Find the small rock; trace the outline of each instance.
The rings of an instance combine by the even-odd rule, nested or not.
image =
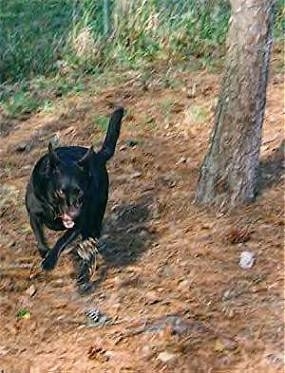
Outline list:
[[[49,139],[49,143],[51,143],[54,148],[59,146],[60,144],[60,138],[58,133],[56,133]]]
[[[160,353],[159,354],[157,357],[159,360],[165,363],[169,362],[174,360],[177,356],[176,354],[165,351],[164,351]]]
[[[179,165],[187,162],[187,158],[183,156],[176,162],[176,165]]]
[[[23,142],[19,143],[16,147],[16,151],[19,152],[30,152],[32,148],[33,144],[31,141],[27,141],[29,142]]]
[[[124,351],[117,351],[107,350],[104,355],[108,360],[112,360],[112,363],[119,366],[120,367],[117,371],[122,371],[120,368],[123,367],[123,371],[128,371],[132,366],[133,355],[131,353]]]
[[[141,172],[134,172],[134,173],[130,175],[131,180],[132,179],[140,177],[142,174]]]
[[[267,362],[271,365],[276,365],[282,367],[284,366],[284,355],[281,353],[269,353],[271,354],[267,354],[266,357]]]
[[[66,135],[74,133],[73,134],[77,133],[76,132],[76,130],[74,126],[71,126],[67,128],[62,131],[61,132],[62,135]],[[57,135],[57,136],[59,140],[59,135]]]
[[[234,341],[228,338],[218,338],[215,342],[214,346],[214,350],[217,352],[223,352],[226,350],[232,351],[236,349],[237,347],[237,343]]]
[[[138,235],[139,237],[143,239],[147,239],[149,235],[147,231],[145,230],[143,230],[139,232]]]
[[[3,356],[8,355],[9,351],[9,349],[5,346],[1,346],[0,344],[0,356]]]
[[[243,251],[240,256],[240,259],[239,264],[242,269],[251,269],[255,262],[255,255],[253,252],[247,251]]]
[[[37,290],[35,286],[33,285],[32,285],[27,289],[26,290],[26,294],[30,296],[31,297],[32,297],[36,294]]]
[[[174,188],[177,184],[178,183],[174,180],[170,182],[168,186],[170,187],[168,188]]]
[[[25,170],[31,170],[32,166],[32,164],[29,164],[24,166],[20,169]]]
[[[152,348],[148,345],[144,345],[142,348],[141,353],[144,358],[150,358],[153,354]]]
[[[161,302],[161,297],[159,297],[158,293],[154,291],[148,291],[147,293],[146,291],[145,298],[145,304],[148,305],[153,305],[158,303]]]
[[[191,280],[187,279],[185,280],[179,281],[178,288],[179,289],[190,289],[192,284]]]
[[[123,145],[119,147],[119,151],[123,151],[127,149],[127,145]]]
[[[226,301],[229,300],[233,297],[232,292],[231,290],[226,290],[223,295],[222,299],[224,300],[222,301]]]

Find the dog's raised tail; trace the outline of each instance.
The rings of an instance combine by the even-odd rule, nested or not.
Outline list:
[[[121,124],[122,118],[124,114],[124,108],[122,107],[118,107],[112,114],[109,123],[105,139],[103,144],[102,147],[97,154],[98,159],[103,162],[107,162],[114,154],[117,141],[119,137],[120,133]]]

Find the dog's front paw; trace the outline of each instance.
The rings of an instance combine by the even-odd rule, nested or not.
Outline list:
[[[44,259],[41,264],[42,268],[46,271],[50,271],[54,269],[56,265],[57,261],[57,257],[52,254],[48,254]]]
[[[38,249],[40,254],[43,259],[48,255],[49,249],[45,246],[38,246]]]
[[[78,285],[78,290],[79,294],[83,296],[91,294],[94,289],[93,285],[92,283],[88,281],[88,282],[83,283]]]

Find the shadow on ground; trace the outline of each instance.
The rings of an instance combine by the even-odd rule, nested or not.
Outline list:
[[[151,247],[155,239],[155,233],[150,227],[150,223],[153,218],[153,194],[148,194],[133,203],[127,204],[124,203],[115,207],[111,213],[105,218],[104,229],[104,233],[101,240],[101,247],[100,252],[103,258],[103,262],[96,273],[97,278],[94,282],[95,289],[107,276],[109,270],[116,268],[125,267],[138,261],[141,256]]]
[[[279,183],[281,179],[281,177],[284,173],[284,157],[285,139],[280,144],[278,148],[274,149],[272,153],[268,157],[261,160],[259,168],[259,178],[258,182],[257,193],[260,194],[265,190]]]

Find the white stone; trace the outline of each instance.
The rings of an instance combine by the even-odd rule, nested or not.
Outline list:
[[[165,363],[170,362],[168,361],[174,360],[177,356],[178,355],[165,351],[164,351],[160,353],[159,354],[157,358],[161,361]]]
[[[240,259],[239,264],[242,269],[251,269],[255,262],[255,255],[253,252],[247,251],[243,251],[240,256]]]

